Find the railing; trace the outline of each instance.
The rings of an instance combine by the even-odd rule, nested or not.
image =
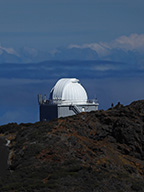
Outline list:
[[[88,100],[87,103],[91,103],[98,104],[98,99],[91,99],[93,100]]]
[[[73,102],[59,99],[53,100],[47,100],[45,95],[44,100],[42,96],[43,95],[38,95],[39,104],[64,104],[73,105],[77,106],[75,105],[76,103],[79,104],[94,104],[99,105],[98,102],[98,101],[99,100],[95,99],[84,101],[79,101],[81,100],[77,101],[73,101]],[[72,103],[74,102],[74,104]]]

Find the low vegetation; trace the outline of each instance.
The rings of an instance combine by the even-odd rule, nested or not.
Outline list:
[[[13,123],[6,125],[0,127],[0,135],[11,140],[9,147],[10,152],[9,159],[9,173],[4,177],[0,177],[0,191],[17,192],[48,192],[65,192],[69,191],[88,192],[136,192],[134,191],[143,192],[144,190],[144,118],[144,100],[134,102],[128,106],[118,105],[106,111],[99,111],[87,113],[82,113],[78,115],[59,119],[49,122],[38,122],[34,124],[22,124],[18,125]]]

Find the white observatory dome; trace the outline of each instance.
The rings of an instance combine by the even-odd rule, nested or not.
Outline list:
[[[78,104],[86,103],[88,99],[88,98],[87,94],[85,90],[81,85],[79,82],[79,80],[75,78],[63,78],[59,80],[52,89],[50,93],[50,97],[49,99],[54,103],[69,103]]]

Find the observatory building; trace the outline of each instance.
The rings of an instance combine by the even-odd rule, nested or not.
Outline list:
[[[88,100],[88,97],[86,92],[82,85],[80,84],[78,79],[74,78],[61,78],[55,85],[52,89],[49,96],[48,100],[45,94],[44,99],[42,95],[38,95],[40,110],[40,121],[48,121],[57,118],[75,115],[82,112],[87,112],[94,111],[98,110],[98,104],[97,100],[91,100],[93,101]]]

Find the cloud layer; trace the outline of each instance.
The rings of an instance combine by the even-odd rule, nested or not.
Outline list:
[[[106,60],[120,62],[130,63],[141,66],[141,68],[144,68],[144,34],[135,34],[137,33],[126,36],[121,36],[115,39],[110,42],[99,42],[79,44],[71,44],[67,47],[59,48],[54,49],[50,51],[42,51],[27,47],[22,48],[16,51],[14,48],[5,47],[0,45],[0,63],[30,63],[34,62],[35,63],[48,60]]]
[[[105,42],[94,43],[78,45],[79,44],[73,44],[69,45],[68,49],[77,48],[81,49],[90,48],[92,50],[93,50],[101,57],[107,56],[111,54],[112,50],[116,49],[120,49],[124,51],[134,51],[142,53],[144,53],[144,34],[132,34],[129,36],[121,36],[114,40],[109,43]]]

